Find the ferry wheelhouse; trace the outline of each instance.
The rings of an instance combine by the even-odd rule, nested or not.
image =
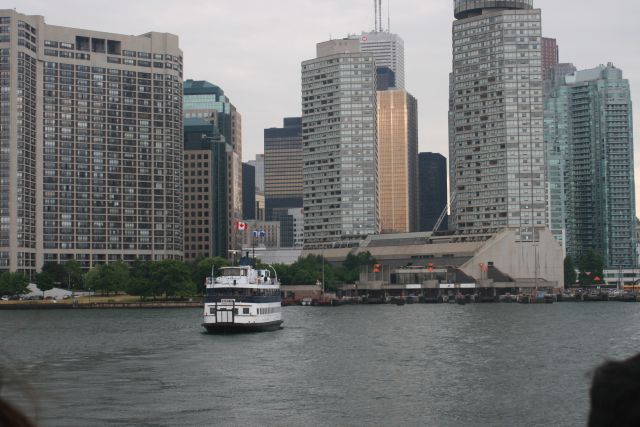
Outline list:
[[[280,329],[282,324],[281,301],[280,287],[276,275],[272,276],[270,270],[255,269],[250,265],[241,265],[241,266],[221,268],[218,277],[208,277],[206,285],[206,295],[204,307],[204,320],[202,326],[210,333],[240,332],[251,331],[270,331]]]

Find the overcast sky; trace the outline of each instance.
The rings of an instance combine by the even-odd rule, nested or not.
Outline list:
[[[247,161],[263,151],[263,128],[280,126],[283,117],[300,115],[300,61],[315,57],[315,43],[373,29],[373,2],[369,0],[63,0],[5,0],[3,7],[14,7],[21,13],[43,15],[48,24],[127,34],[141,34],[152,30],[177,34],[184,54],[185,78],[204,79],[221,86],[243,116],[243,159]],[[451,44],[452,0],[383,0],[385,4],[390,1],[391,29],[405,40],[406,89],[419,99],[420,151],[440,152],[448,158],[447,137],[448,77],[451,67]],[[640,103],[640,2],[632,0],[533,0],[543,13],[543,36],[558,39],[561,62],[573,62],[580,70],[613,61],[631,82],[633,100]],[[640,150],[636,149],[636,180],[640,191]],[[640,107],[636,107],[634,117],[635,130],[640,129]]]

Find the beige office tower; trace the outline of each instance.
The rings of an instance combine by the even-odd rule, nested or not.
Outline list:
[[[404,233],[417,231],[417,165],[418,149],[417,100],[404,90],[389,90],[377,92],[377,101],[378,111],[377,115],[378,135],[380,221],[381,233]]]
[[[119,260],[181,258],[183,253],[182,210],[182,55],[176,35],[152,32],[137,37],[47,25],[42,16],[27,16],[11,10],[0,10],[0,201],[0,270],[19,271],[31,276],[47,261],[62,262],[75,257],[83,267]]]
[[[242,189],[243,185],[242,178],[242,134],[241,115],[234,106],[231,111],[232,149],[234,150],[228,155],[229,173],[229,228],[233,231],[229,235],[229,249],[240,251],[242,248],[242,236],[235,231],[236,224],[243,220],[242,199]]]
[[[454,0],[456,20],[453,24],[453,62],[452,91],[453,135],[450,155],[452,183],[451,188],[456,194],[451,213],[458,233],[470,240],[488,238],[504,228],[517,228],[522,241],[537,240],[537,230],[546,227],[545,160],[543,145],[543,89],[541,55],[541,10],[533,8],[533,0]]]

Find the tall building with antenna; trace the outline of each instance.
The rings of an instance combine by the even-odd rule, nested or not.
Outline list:
[[[454,0],[455,18],[453,25],[453,66],[450,110],[452,123],[450,144],[451,192],[457,196],[451,210],[452,219],[458,233],[470,239],[483,239],[491,237],[504,228],[518,228],[521,241],[537,241],[540,230],[546,227],[546,192],[545,159],[543,145],[543,83],[541,63],[541,10],[534,8],[533,0],[488,1]]]
[[[382,0],[374,0],[375,16],[373,31],[364,32],[359,36],[355,35],[350,38],[360,38],[361,52],[373,55],[376,66],[381,67],[387,67],[395,73],[396,88],[401,90],[405,88],[404,53],[404,40],[399,36],[390,32],[390,20],[389,7],[387,11],[387,28],[385,29],[383,25]]]

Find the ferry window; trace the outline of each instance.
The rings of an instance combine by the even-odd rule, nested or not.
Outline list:
[[[243,310],[243,314],[244,314],[248,315],[250,310],[249,308],[244,308]]]
[[[234,315],[238,315],[238,308],[234,308],[233,311]]]
[[[222,270],[222,275],[225,276],[246,276],[246,271],[245,269],[235,268],[224,268],[226,269]]]
[[[210,313],[211,315],[215,315],[216,313],[215,307],[210,307]]]

